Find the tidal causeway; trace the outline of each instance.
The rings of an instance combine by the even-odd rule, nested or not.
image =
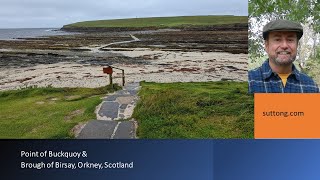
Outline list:
[[[248,24],[237,24],[219,25],[161,29],[143,28],[87,28],[62,29],[66,31],[81,32],[77,34],[9,40],[0,40],[0,90],[6,90],[30,87],[99,87],[109,84],[108,75],[103,73],[102,68],[109,65],[118,68],[124,69],[126,82],[137,82],[141,81],[156,82],[196,82],[219,81],[247,81],[248,57]],[[121,84],[122,74],[120,70],[114,69],[114,82]]]

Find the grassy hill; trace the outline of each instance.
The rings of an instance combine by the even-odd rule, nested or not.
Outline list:
[[[169,27],[190,26],[205,26],[212,25],[227,24],[244,23],[248,23],[248,16],[233,16],[229,15],[221,16],[213,16],[189,16],[167,17],[161,17],[139,18],[123,19],[107,20],[87,21],[74,23],[74,24],[65,25],[63,28],[89,27],[103,28],[122,27],[162,27],[164,28]]]

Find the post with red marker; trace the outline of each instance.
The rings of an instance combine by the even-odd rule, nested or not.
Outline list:
[[[109,77],[110,85],[113,86],[113,82],[112,77],[113,70],[111,66],[107,66],[109,67],[104,67],[103,69],[103,73],[109,74]]]

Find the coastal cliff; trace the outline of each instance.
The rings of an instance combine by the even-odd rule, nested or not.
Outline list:
[[[170,29],[177,29],[185,31],[240,31],[247,30],[248,28],[248,24],[246,23],[233,23],[235,24],[230,24],[210,25],[203,25],[199,26],[193,25],[185,25],[172,27],[158,26],[138,27],[82,27],[78,26],[66,25],[61,28],[61,30],[69,32],[112,32],[133,31],[144,31],[149,30]]]

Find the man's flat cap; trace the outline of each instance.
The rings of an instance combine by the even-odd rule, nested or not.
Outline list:
[[[272,21],[265,25],[263,29],[263,36],[264,40],[266,40],[268,33],[272,31],[292,31],[297,32],[298,41],[302,36],[303,34],[303,28],[299,23],[287,20],[274,20],[276,21]]]

